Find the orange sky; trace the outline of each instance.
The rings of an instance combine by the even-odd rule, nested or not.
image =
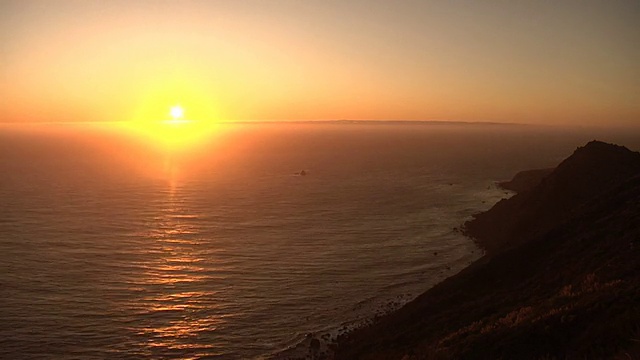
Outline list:
[[[293,1],[181,1],[1,0],[0,9],[0,122],[165,120],[172,105],[181,104],[187,118],[212,121],[237,120],[384,119],[486,121],[567,124],[640,125],[640,3],[636,1],[572,1],[552,2],[530,1]]]

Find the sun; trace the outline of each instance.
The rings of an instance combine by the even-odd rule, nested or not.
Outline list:
[[[183,118],[184,114],[184,109],[179,105],[177,105],[170,108],[170,114],[174,121],[175,120],[180,120]]]
[[[199,119],[185,118],[185,110],[181,105],[177,104],[168,108],[168,114],[162,119],[134,122],[130,124],[130,129],[151,144],[165,150],[174,151],[181,151],[195,148],[210,142],[216,133],[218,128],[215,122]]]

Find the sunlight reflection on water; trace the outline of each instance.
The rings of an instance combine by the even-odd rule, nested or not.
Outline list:
[[[215,345],[200,335],[213,332],[224,322],[223,316],[216,313],[215,298],[217,291],[192,290],[197,288],[202,289],[202,284],[213,278],[206,274],[212,270],[205,267],[205,259],[199,248],[201,244],[201,232],[197,224],[200,217],[184,205],[183,194],[173,171],[169,182],[166,201],[160,211],[161,215],[155,217],[155,228],[146,236],[150,239],[148,253],[154,257],[143,266],[144,270],[140,282],[148,289],[157,289],[136,302],[140,310],[144,312],[149,321],[130,329],[142,339],[136,346],[147,348],[150,353],[190,349],[198,353],[193,358],[216,355]]]
[[[224,133],[216,142],[194,151],[168,151],[109,133],[60,127],[52,134],[0,133],[0,191],[3,215],[0,220],[1,330],[3,358],[86,359],[193,358],[249,359],[267,355],[302,342],[308,333],[331,331],[360,321],[407,300],[466,266],[482,253],[456,230],[466,218],[506,196],[492,184],[524,168],[550,167],[584,141],[560,140],[553,135],[536,137],[515,128],[466,127],[333,125],[253,126]],[[295,176],[304,168],[309,176]]]

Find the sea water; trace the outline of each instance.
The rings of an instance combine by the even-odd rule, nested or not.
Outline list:
[[[397,307],[476,260],[483,252],[458,230],[464,221],[510,194],[497,188],[493,182],[509,178],[518,170],[554,166],[588,138],[523,126],[341,123],[288,123],[280,124],[228,124],[194,149],[166,149],[102,125],[55,125],[5,126],[0,128],[0,358],[100,359],[177,358],[242,359],[268,357],[304,342],[308,335],[333,334]]]

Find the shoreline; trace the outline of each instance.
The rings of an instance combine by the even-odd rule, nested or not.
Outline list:
[[[329,329],[297,336],[299,340],[293,341],[291,345],[258,359],[277,360],[333,359],[335,349],[339,346],[340,339],[350,334],[375,324],[384,317],[392,315],[434,287],[466,270],[477,262],[482,260],[485,255],[484,249],[472,238],[457,230],[463,236],[476,247],[468,255],[480,254],[475,260],[465,263],[459,269],[447,264],[446,269],[451,272],[443,277],[436,279],[430,287],[408,297],[404,294],[395,295],[385,299],[381,299],[371,305],[369,315],[341,323]],[[318,350],[316,358],[310,357],[311,350],[317,346]],[[315,344],[315,339],[319,340],[319,346]],[[359,307],[359,303],[353,307]]]
[[[444,266],[450,273],[443,277],[438,278],[426,289],[417,292],[409,297],[405,294],[395,295],[385,299],[381,299],[372,305],[368,316],[360,316],[353,320],[341,323],[333,328],[303,335],[298,335],[299,339],[289,346],[258,359],[281,360],[329,359],[333,359],[335,349],[339,346],[340,339],[352,333],[373,325],[383,318],[392,315],[433,288],[465,271],[483,259],[487,254],[483,246],[472,237],[465,233],[464,224],[474,218],[476,212],[462,219],[458,226],[452,228],[451,230],[467,240],[469,244],[473,244],[473,249],[466,255],[473,256],[474,260],[462,263],[458,268],[453,268],[454,263]],[[492,181],[491,185],[486,189],[485,194],[495,199],[496,203],[504,199],[504,190],[509,190],[502,187],[498,181]],[[488,211],[493,205],[481,198],[478,205],[482,204],[486,209],[478,211],[481,213]],[[314,358],[311,354],[313,349],[318,349]],[[320,340],[319,345],[315,340]],[[359,302],[354,307],[358,307]]]
[[[371,325],[340,337],[333,359],[392,359],[414,360],[428,358],[448,359],[469,358],[508,358],[531,359],[556,358],[619,358],[640,356],[640,347],[632,341],[640,334],[640,305],[636,301],[640,293],[640,266],[637,262],[640,249],[639,203],[627,199],[640,198],[640,154],[619,146],[593,141],[575,151],[537,185],[498,203],[465,224],[465,232],[488,252],[463,270],[428,290],[400,309],[379,319]]]

